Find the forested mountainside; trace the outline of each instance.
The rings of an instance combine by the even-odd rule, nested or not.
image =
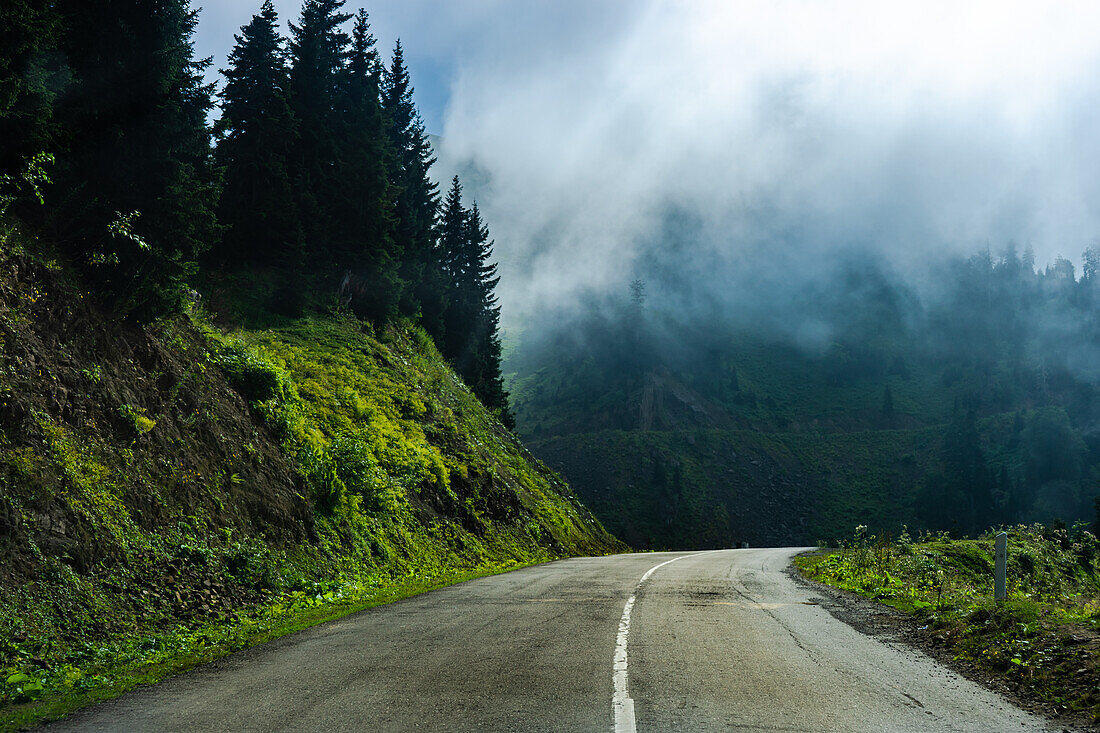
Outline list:
[[[144,322],[179,311],[193,286],[205,291],[228,278],[238,301],[254,301],[263,312],[295,317],[339,304],[372,324],[412,318],[422,326],[476,394],[508,424],[512,421],[500,376],[496,276],[489,230],[475,202],[463,200],[461,181],[453,178],[443,201],[431,174],[435,158],[413,96],[413,86],[399,41],[387,63],[379,52],[365,11],[346,13],[344,0],[305,0],[287,39],[273,4],[265,1],[236,37],[218,85],[204,82],[211,59],[195,59],[192,39],[200,12],[184,0],[174,0],[161,7],[20,0],[0,8],[5,30],[13,39],[0,53],[0,125],[4,207],[29,235],[42,235],[66,266],[76,268],[115,316]]]
[[[867,259],[832,264],[818,280],[796,292],[777,287],[771,302],[759,302],[753,314],[690,300],[668,265],[648,271],[618,298],[592,299],[585,305],[532,324],[512,343],[507,365],[520,431],[540,456],[562,471],[612,531],[638,547],[710,547],[734,542],[801,543],[845,537],[857,523],[888,531],[922,528],[970,533],[995,525],[1035,521],[1093,521],[1100,492],[1100,251],[1088,249],[1080,278],[1064,258],[1043,269],[1011,248],[994,257],[986,252],[937,264],[919,281]],[[754,277],[751,265],[728,285],[734,293]]]

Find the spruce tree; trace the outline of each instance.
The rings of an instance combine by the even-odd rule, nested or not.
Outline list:
[[[485,406],[497,413],[506,426],[514,428],[514,419],[510,411],[501,373],[501,346],[498,332],[500,311],[494,291],[499,280],[495,264],[491,263],[492,244],[476,203],[468,211],[461,206],[461,186],[456,175],[444,203],[440,226],[439,248],[447,283],[444,313],[444,334],[440,350]]]
[[[482,220],[476,201],[468,215],[468,250],[472,256],[469,262],[478,302],[475,318],[475,326],[471,335],[473,358],[468,370],[468,383],[486,407],[494,411],[508,428],[514,429],[515,422],[508,405],[508,394],[504,388],[501,370],[501,344],[499,336],[500,307],[494,292],[499,280],[496,264],[491,262],[493,242],[489,240],[489,230]]]
[[[305,0],[298,25],[292,24],[290,87],[291,108],[299,124],[299,134],[293,161],[292,181],[298,196],[298,211],[302,221],[306,245],[294,266],[299,273],[309,265],[313,269],[331,262],[334,228],[332,219],[333,201],[339,192],[338,166],[340,151],[340,87],[351,39],[341,26],[353,16],[341,11],[345,0]]]
[[[1100,284],[1100,245],[1094,245],[1086,248],[1082,255],[1082,275],[1081,280],[1082,284],[1091,287],[1095,287]]]
[[[443,203],[438,230],[439,235],[438,246],[439,257],[446,284],[445,294],[443,300],[443,322],[441,332],[435,341],[444,357],[454,363],[465,347],[473,304],[461,301],[471,294],[471,288],[465,287],[468,282],[464,265],[466,259],[469,213],[462,205],[462,188],[457,174],[452,180],[451,186]]]
[[[435,238],[435,222],[438,203],[438,188],[429,176],[430,167],[435,161],[421,118],[412,100],[413,89],[404,59],[401,43],[398,39],[386,77],[382,97],[388,129],[388,137],[394,156],[389,179],[396,193],[394,238],[397,250],[402,254],[400,277],[410,285],[402,299],[401,310],[407,315],[419,315],[426,330],[437,340],[442,338],[445,282]]]
[[[333,215],[335,234],[333,253],[336,266],[354,277],[359,286],[351,303],[356,313],[376,321],[395,315],[403,288],[399,275],[400,254],[394,241],[393,190],[389,178],[389,168],[394,164],[386,135],[385,118],[380,99],[382,66],[366,12],[360,9],[355,18],[347,64],[341,79],[339,161],[336,173],[339,182]]]
[[[149,319],[179,307],[186,292],[185,279],[194,271],[199,254],[214,240],[217,230],[213,212],[217,196],[206,116],[211,107],[212,87],[203,83],[203,72],[210,60],[195,61],[191,40],[198,17],[185,0],[147,0],[122,5],[61,0],[54,4],[68,28],[62,45],[75,80],[59,104],[58,115],[67,132],[68,148],[52,189],[53,201],[62,204],[55,217],[75,256],[86,265],[119,312]]]
[[[294,146],[296,131],[288,100],[289,79],[282,39],[278,32],[278,18],[271,0],[265,0],[260,10],[235,38],[236,43],[228,58],[228,68],[221,71],[227,81],[221,93],[222,115],[217,126],[219,137],[217,160],[224,170],[224,186],[218,211],[219,220],[226,229],[218,261],[231,265],[248,264],[285,264],[298,237],[293,193],[288,174],[288,158]]]

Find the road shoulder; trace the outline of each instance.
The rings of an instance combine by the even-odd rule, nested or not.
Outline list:
[[[863,634],[878,638],[884,642],[902,644],[921,651],[936,661],[974,682],[1002,696],[1021,709],[1049,719],[1055,730],[1060,726],[1063,731],[1100,732],[1100,727],[1083,717],[1060,711],[1041,698],[964,660],[956,659],[953,649],[941,634],[927,626],[927,622],[891,607],[843,590],[806,578],[792,563],[784,571],[797,584],[812,591],[814,595],[811,600],[821,606],[833,616]]]

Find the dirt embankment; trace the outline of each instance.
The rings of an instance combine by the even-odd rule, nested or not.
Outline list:
[[[0,265],[0,493],[0,582],[8,584],[34,577],[48,558],[56,558],[80,574],[111,557],[121,560],[141,535],[178,522],[227,528],[240,536],[259,536],[276,545],[288,545],[313,533],[313,514],[272,432],[257,422],[245,402],[207,362],[205,341],[183,316],[148,326],[114,320],[58,271],[27,258],[9,258]]]

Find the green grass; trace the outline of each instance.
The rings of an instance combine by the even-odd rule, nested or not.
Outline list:
[[[905,533],[895,540],[885,536],[868,536],[862,526],[844,547],[824,554],[797,558],[795,563],[808,578],[865,596],[926,620],[925,628],[941,642],[952,646],[956,659],[965,660],[1047,701],[1053,711],[1071,710],[1100,723],[1100,541],[1082,528],[1070,533],[1066,529],[1022,526],[1009,529],[1008,599],[997,603],[993,598],[993,534],[976,539],[953,539],[945,535],[929,535],[914,543]]]

